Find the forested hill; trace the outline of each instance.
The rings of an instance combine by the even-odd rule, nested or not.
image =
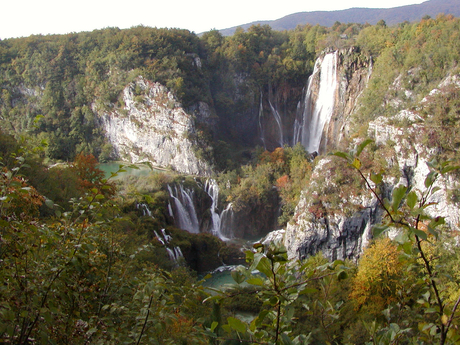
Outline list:
[[[0,40],[0,343],[17,345],[62,344],[181,344],[186,345],[285,344],[431,344],[460,344],[460,256],[459,235],[460,213],[460,19],[448,14],[390,26],[381,21],[375,25],[334,23],[331,27],[307,25],[286,32],[258,25],[226,37],[215,30],[198,36],[188,31],[137,27],[126,30],[111,28],[83,33]],[[171,145],[169,153],[184,154],[186,141],[194,141],[193,154],[213,162],[214,178],[160,172],[146,176],[109,174],[117,180],[106,180],[96,161],[111,160],[116,142],[107,134],[119,131],[121,142],[136,158],[143,159],[142,146],[151,145],[155,134]],[[329,155],[316,154],[301,142],[289,147],[299,127],[298,114],[310,128],[309,106],[307,95],[323,93],[321,85],[350,113],[334,133],[340,140]],[[240,248],[225,243],[212,234],[247,236],[251,244],[269,231],[283,227],[285,246],[255,244],[244,260]],[[244,262],[230,274],[237,284],[225,291],[206,288],[197,274]],[[127,147],[128,139],[153,124],[145,139]],[[367,246],[358,264],[351,260],[354,249]],[[401,231],[392,241],[378,235],[395,230]],[[329,123],[337,123],[346,111],[337,111]],[[315,104],[331,104],[317,96]],[[376,242],[368,242],[373,227]],[[229,226],[222,228],[225,211]],[[152,149],[164,154],[161,144]]]
[[[314,25],[331,26],[337,21],[343,23],[348,23],[375,24],[380,20],[384,20],[389,25],[394,25],[406,21],[412,22],[420,20],[425,16],[436,17],[439,13],[450,14],[456,16],[460,16],[460,2],[456,0],[430,0],[419,4],[409,5],[386,9],[378,8],[353,8],[337,11],[319,11],[294,13],[278,19],[269,21],[258,21],[229,28],[220,30],[223,35],[232,35],[238,27],[246,29],[253,25],[269,25],[275,30],[289,30],[293,29],[298,25],[302,25],[309,24]]]
[[[267,26],[253,26],[246,31],[240,29],[233,36],[225,37],[215,30],[200,36],[185,30],[137,27],[126,30],[114,28],[64,35],[34,36],[0,41],[0,123],[4,131],[31,136],[38,142],[47,141],[46,156],[52,160],[72,160],[79,153],[90,153],[102,161],[112,159],[113,150],[99,122],[103,114],[116,111],[122,112],[126,105],[123,99],[123,90],[138,77],[164,85],[174,93],[186,111],[194,114],[197,104],[206,103],[209,107],[209,118],[215,123],[203,122],[194,134],[202,147],[196,149],[220,170],[235,160],[225,156],[236,150],[228,150],[228,145],[244,145],[251,148],[260,145],[258,123],[260,102],[264,101],[269,114],[269,103],[280,106],[285,114],[283,121],[287,128],[292,128],[297,105],[317,57],[325,49],[353,49],[359,60],[371,56],[385,72],[372,83],[366,97],[366,114],[373,116],[382,112],[381,104],[388,98],[389,86],[399,74],[411,79],[406,81],[418,96],[406,102],[417,102],[441,81],[459,61],[459,20],[450,14],[414,23],[405,23],[392,27],[381,23],[374,25],[336,23],[331,27],[309,25],[284,32],[276,31]],[[142,90],[133,90],[133,97],[139,101],[143,99]],[[263,101],[261,94],[272,97]],[[387,71],[391,64],[391,74]]]

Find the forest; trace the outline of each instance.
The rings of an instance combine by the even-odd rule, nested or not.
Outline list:
[[[214,30],[199,36],[185,30],[139,27],[123,30],[115,28],[58,36],[35,36],[0,41],[1,128],[0,135],[0,340],[6,344],[459,344],[460,285],[458,234],[445,224],[443,217],[427,214],[438,180],[459,177],[459,86],[451,85],[440,93],[431,93],[447,75],[458,75],[460,20],[446,14],[389,27],[382,21],[375,25],[335,23],[332,27],[303,26],[290,31],[276,32],[268,26],[254,26],[226,38]],[[106,175],[98,164],[113,160],[113,149],[99,126],[94,109],[112,109],[120,106],[123,87],[140,75],[169,87],[187,109],[200,101],[211,104],[218,122],[218,128],[200,127],[204,142],[213,148],[207,157],[214,167],[214,177],[221,188],[220,203],[232,202],[236,210],[269,209],[270,201],[278,197],[283,207],[277,222],[281,228],[293,219],[302,191],[315,186],[324,192],[310,212],[316,218],[329,211],[324,204],[339,208],[338,197],[362,194],[374,195],[384,216],[373,229],[374,239],[358,260],[328,260],[319,253],[304,260],[291,261],[280,243],[257,243],[243,254],[238,245],[223,241],[208,233],[193,234],[176,228],[168,213],[168,185],[191,184],[206,179],[164,171],[136,177],[122,173],[140,167],[121,163],[117,172]],[[373,58],[373,73],[351,125],[354,133],[329,155],[334,167],[330,174],[334,184],[310,179],[320,157],[314,157],[300,145],[280,147],[269,151],[238,139],[238,134],[224,130],[248,108],[250,91],[236,98],[240,85],[234,84],[235,76],[244,76],[244,88],[255,93],[273,86],[302,90],[320,51],[358,46],[359,53]],[[382,147],[365,137],[369,122],[380,116],[392,117],[402,109],[414,109],[427,126],[417,135],[432,153],[423,191],[400,186],[385,194],[385,179],[400,174],[388,164],[394,143]],[[225,289],[207,287],[208,274],[223,262],[236,266],[231,274],[235,284]],[[173,261],[158,233],[162,228],[171,238],[170,247],[179,248],[184,256]],[[449,192],[453,203],[460,202],[458,189]],[[400,232],[393,240],[384,234],[395,228]],[[138,207],[147,204],[151,216]],[[427,106],[418,107],[429,93]],[[404,119],[395,125],[407,126]]]

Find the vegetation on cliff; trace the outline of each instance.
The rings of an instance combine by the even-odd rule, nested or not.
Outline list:
[[[434,181],[448,173],[456,174],[458,159],[458,87],[454,82],[428,95],[448,75],[457,74],[459,20],[448,15],[396,27],[339,24],[329,28],[305,26],[290,32],[276,32],[260,25],[226,38],[213,30],[200,38],[186,31],[139,27],[128,30],[111,29],[63,36],[41,36],[0,41],[1,124],[7,132],[0,131],[0,338],[4,343],[23,344],[157,343],[163,344],[454,344],[459,342],[459,247],[442,218],[428,215],[428,196],[435,192]],[[140,74],[163,83],[176,92],[186,107],[202,101],[212,104],[223,124],[236,121],[254,101],[251,97],[276,85],[287,91],[303,87],[319,49],[352,45],[375,58],[374,73],[355,121],[356,133],[346,140],[359,142],[370,120],[387,115],[396,127],[423,123],[422,140],[440,161],[453,160],[454,165],[432,161],[422,191],[397,186],[387,201],[382,194],[383,169],[396,176],[399,170],[387,163],[393,152],[391,144],[366,146],[368,141],[349,153],[337,152],[330,170],[334,184],[316,182],[318,203],[309,210],[314,217],[325,211],[324,205],[343,211],[341,196],[373,192],[386,216],[375,230],[376,239],[358,263],[338,261],[330,263],[319,254],[302,262],[289,262],[283,247],[257,245],[246,256],[247,264],[232,273],[237,286],[210,294],[193,272],[213,269],[221,259],[238,261],[238,251],[208,234],[192,235],[174,228],[168,218],[166,186],[176,178],[160,173],[144,179],[107,180],[95,163],[110,156],[110,148],[98,128],[95,109],[118,107],[121,88]],[[216,177],[222,189],[221,200],[234,203],[235,211],[250,214],[265,207],[266,213],[275,213],[274,198],[282,199],[281,225],[290,220],[304,187],[312,188],[311,170],[319,160],[309,156],[301,145],[273,150],[237,151],[231,140],[236,133],[230,133],[214,146],[222,174]],[[180,247],[186,261],[173,262],[155,232],[163,229],[173,236],[171,245]],[[401,233],[393,240],[378,238],[379,233],[395,226]],[[390,117],[402,109],[413,109],[415,120]],[[144,215],[137,205],[146,203],[154,216]],[[241,320],[239,312],[253,312],[250,323]],[[68,161],[66,165],[46,166],[50,159]],[[28,134],[31,138],[18,140],[10,134]],[[453,191],[452,200],[458,202],[458,192]]]

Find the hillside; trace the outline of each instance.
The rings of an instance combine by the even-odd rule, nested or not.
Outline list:
[[[337,11],[319,11],[294,13],[278,19],[269,21],[258,21],[240,25],[230,28],[219,30],[224,35],[232,35],[238,26],[246,30],[253,25],[269,25],[275,30],[292,30],[298,25],[304,25],[308,24],[312,25],[331,26],[337,21],[343,23],[359,23],[363,24],[368,23],[374,25],[380,20],[383,20],[390,26],[407,21],[411,22],[418,21],[427,15],[435,18],[439,13],[447,14],[451,14],[455,16],[460,16],[460,3],[455,0],[430,0],[419,4],[409,5],[386,9],[372,8],[353,8]]]
[[[460,344],[460,67],[460,19],[448,14],[396,26],[336,23],[330,27],[305,25],[289,31],[277,31],[266,25],[256,25],[226,37],[215,30],[199,36],[184,30],[139,27],[123,30],[112,28],[86,33],[0,40],[0,282],[0,343],[20,345],[47,344],[181,344],[185,345],[284,344],[431,344]],[[106,177],[98,162],[116,160],[128,161]],[[163,167],[146,175],[129,173],[142,162]],[[213,279],[226,272],[234,285],[210,285]]]

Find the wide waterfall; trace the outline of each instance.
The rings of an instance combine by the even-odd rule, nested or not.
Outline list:
[[[319,152],[320,145],[324,128],[328,123],[332,115],[334,109],[338,82],[337,73],[337,66],[338,52],[327,53],[322,59],[317,59],[314,67],[314,71],[308,81],[308,85],[301,115],[301,119],[297,118],[295,123],[294,134],[294,140],[301,143],[309,153]],[[319,87],[316,82],[319,78]]]

